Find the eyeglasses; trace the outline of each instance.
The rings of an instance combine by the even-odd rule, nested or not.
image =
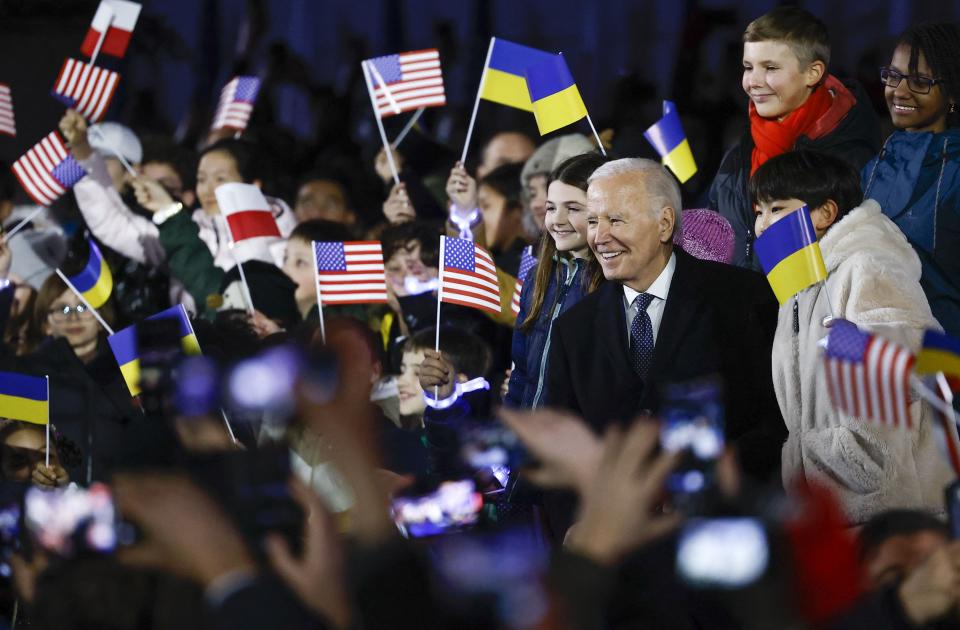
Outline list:
[[[48,315],[51,320],[58,323],[66,321],[72,313],[76,313],[78,319],[86,319],[93,316],[92,314],[86,306],[82,304],[78,304],[77,306],[68,306],[66,305],[60,308],[53,308],[48,311]]]
[[[880,78],[882,83],[886,86],[892,88],[897,88],[903,79],[907,79],[907,85],[910,91],[919,94],[928,94],[933,86],[944,82],[943,79],[936,79],[919,75],[905,75],[889,67],[882,67],[880,70]]]

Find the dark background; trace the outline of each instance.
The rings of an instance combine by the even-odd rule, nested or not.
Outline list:
[[[144,132],[170,134],[189,147],[202,142],[221,86],[235,73],[257,74],[265,81],[250,130],[271,145],[289,176],[278,192],[289,194],[297,174],[350,152],[368,157],[379,141],[359,68],[361,58],[436,46],[441,51],[448,105],[424,116],[430,136],[460,152],[490,34],[565,55],[597,128],[614,128],[618,153],[649,155],[640,133],[658,118],[662,97],[676,101],[701,172],[684,189],[694,206],[714,171],[722,151],[743,128],[746,100],[740,89],[740,36],[747,22],[779,4],[770,1],[590,0],[146,0],[128,54],[122,61],[103,56],[97,63],[120,71],[122,84],[107,117]],[[0,159],[9,163],[55,126],[63,108],[48,93],[65,56],[76,56],[98,0],[0,0],[0,81],[12,85],[18,132],[16,140],[0,135]],[[876,69],[888,61],[895,37],[913,22],[955,19],[960,13],[960,0],[915,2],[896,0],[881,2],[820,0],[798,3],[826,21],[832,37],[831,71],[841,77],[857,77],[874,98],[880,116],[886,120]],[[537,136],[531,115],[483,101],[472,153],[496,129],[517,126]],[[403,115],[386,121],[391,137],[405,121]],[[590,133],[584,121],[575,130]]]

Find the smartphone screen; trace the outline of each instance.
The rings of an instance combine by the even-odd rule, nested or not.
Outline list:
[[[665,392],[665,401],[661,411],[662,422],[660,436],[661,447],[667,452],[684,452],[683,460],[668,478],[667,487],[676,501],[681,503],[709,488],[713,482],[715,460],[722,454],[724,447],[724,412],[719,382],[712,379],[668,386]]]
[[[72,486],[62,490],[44,490],[34,487],[27,489],[24,500],[24,523],[34,540],[43,548],[62,557],[71,557],[81,552],[112,553],[118,544],[131,542],[131,532],[124,526],[118,526],[118,518],[110,489],[104,484],[94,483],[88,489]]]
[[[483,500],[473,480],[443,481],[435,491],[420,495],[397,496],[392,503],[392,511],[395,523],[405,536],[416,538],[435,535],[462,530],[478,522]]]
[[[690,585],[705,588],[736,589],[742,588],[754,582],[764,574],[769,562],[769,550],[766,532],[762,524],[755,518],[717,518],[713,519],[691,519],[685,526],[679,539],[676,563],[679,576]]]

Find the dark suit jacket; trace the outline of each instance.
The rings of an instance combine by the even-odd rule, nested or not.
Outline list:
[[[655,345],[653,360],[645,383],[630,366],[622,284],[609,281],[563,314],[555,324],[548,371],[548,405],[577,411],[597,431],[614,422],[628,422],[641,413],[658,413],[661,390],[667,384],[692,380],[713,374],[719,375],[725,391],[727,440],[737,446],[744,471],[763,482],[777,477],[781,446],[787,432],[776,400],[772,383],[771,348],[777,320],[777,305],[773,294],[762,275],[727,265],[699,260],[675,247],[677,262]]]

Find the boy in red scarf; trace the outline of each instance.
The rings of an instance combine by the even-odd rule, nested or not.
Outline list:
[[[858,86],[838,80],[827,72],[830,54],[829,37],[824,23],[804,9],[783,6],[751,22],[744,32],[743,69],[742,86],[749,98],[749,130],[725,155],[709,192],[709,205],[729,221],[734,229],[736,240],[733,264],[759,270],[753,251],[753,231],[754,215],[747,191],[747,184],[751,174],[768,159],[794,149],[811,148],[841,157],[859,169],[879,152],[880,144],[879,124],[866,96]]]

